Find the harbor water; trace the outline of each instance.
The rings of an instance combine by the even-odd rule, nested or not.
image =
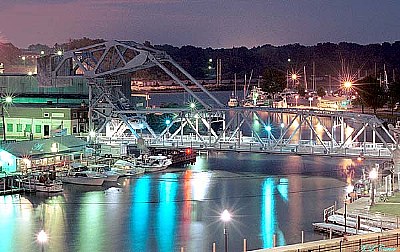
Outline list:
[[[132,178],[120,178],[117,183],[111,183],[99,187],[64,185],[64,192],[55,195],[45,194],[0,196],[0,234],[2,238],[0,245],[0,251],[178,251],[182,248],[186,251],[211,251],[214,242],[218,252],[224,248],[223,224],[219,217],[222,211],[227,208],[232,214],[232,219],[227,225],[229,251],[240,251],[243,247],[243,239],[247,239],[247,250],[272,247],[274,234],[278,245],[293,244],[301,241],[301,230],[306,241],[325,238],[312,230],[312,222],[321,221],[323,209],[343,199],[345,183],[341,175],[346,168],[352,165],[352,160],[323,157],[231,153],[214,153],[208,156],[198,156],[196,164],[185,168],[172,167],[161,173],[150,174]],[[49,236],[47,243],[39,244],[36,236],[43,229]]]

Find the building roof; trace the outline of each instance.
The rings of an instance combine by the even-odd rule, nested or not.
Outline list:
[[[58,154],[61,153],[69,153],[83,150],[86,146],[87,142],[72,135],[66,136],[59,136],[43,139],[16,142],[4,144],[1,148],[15,156],[20,158],[27,157],[39,157]]]

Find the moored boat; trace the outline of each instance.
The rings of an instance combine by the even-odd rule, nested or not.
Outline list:
[[[83,185],[88,185],[99,186],[103,184],[106,178],[106,176],[94,171],[90,171],[84,166],[79,164],[73,163],[70,168],[66,175],[60,177],[60,178],[63,183],[67,183]]]
[[[108,165],[104,164],[94,164],[96,165],[92,165],[88,166],[88,169],[92,171],[97,172],[105,176],[105,181],[110,182],[116,182],[121,175],[122,177],[122,174],[118,172],[111,169]]]
[[[111,171],[113,171],[117,172],[121,174],[121,176],[135,176],[139,175],[144,174],[145,170],[144,168],[138,167],[135,164],[135,160],[134,160],[131,162],[124,160],[117,160],[113,166],[111,167]]]
[[[32,174],[27,177],[21,180],[22,184],[22,185],[26,190],[31,191],[44,192],[51,193],[62,192],[63,190],[62,181],[60,180],[55,179],[55,176],[53,180],[46,174]]]
[[[155,172],[161,171],[166,169],[172,164],[172,160],[166,156],[161,155],[157,155],[151,156],[144,154],[135,159],[135,166],[138,167],[144,168],[146,173]]]

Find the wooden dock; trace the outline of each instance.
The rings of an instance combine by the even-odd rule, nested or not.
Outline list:
[[[314,230],[321,232],[328,233],[332,232],[332,234],[339,235],[341,236],[347,234],[351,235],[362,234],[367,234],[371,232],[363,230],[358,230],[355,228],[347,226],[345,232],[345,227],[343,226],[331,223],[326,223],[322,222],[320,223],[313,223]]]
[[[338,211],[335,211],[335,206],[332,206],[324,209],[324,222],[313,223],[314,230],[327,233],[338,235],[351,235],[372,233],[381,232],[392,229],[392,225],[388,226],[388,223],[383,222],[382,219],[373,219],[362,215],[346,214],[346,219],[342,213],[338,214]]]
[[[18,175],[2,174],[2,175],[0,178],[0,195],[7,195],[20,193],[25,192],[24,188],[22,187],[21,183],[18,182]]]

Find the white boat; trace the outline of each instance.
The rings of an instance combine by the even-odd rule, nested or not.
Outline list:
[[[151,156],[144,154],[145,155],[140,155],[136,160],[135,166],[138,167],[144,168],[146,173],[161,171],[167,169],[172,163],[172,159],[162,155]]]
[[[237,107],[239,104],[238,100],[234,97],[231,97],[228,102],[228,106],[231,107]]]
[[[236,85],[236,74],[235,72],[234,79],[235,77],[234,88],[234,92],[232,93],[230,98],[228,102],[228,106],[231,107],[235,107],[239,106],[239,102],[237,98]]]
[[[135,160],[132,161],[134,162],[131,162],[123,160],[117,160],[113,166],[111,167],[111,171],[113,171],[117,172],[121,174],[121,176],[135,176],[139,175],[144,174],[145,170],[144,168],[138,167],[135,164]]]
[[[104,182],[106,178],[106,176],[94,171],[90,171],[84,166],[80,164],[74,163],[71,166],[70,170],[65,175],[60,177],[61,181],[64,183],[77,184],[82,185],[86,185],[101,186]]]
[[[51,193],[62,192],[63,190],[62,182],[61,180],[51,179],[45,174],[32,174],[26,178],[22,179],[22,184],[24,188],[30,191],[44,192]]]
[[[260,87],[253,86],[252,90],[251,90],[249,95],[247,95],[245,100],[244,102],[244,106],[247,107],[252,107],[267,106],[271,106],[272,104],[272,100],[269,96],[268,93],[264,92]]]
[[[88,166],[89,171],[94,171],[99,173],[105,176],[105,181],[110,182],[116,182],[121,175],[122,177],[122,174],[116,171],[112,170],[111,169],[108,165],[104,164],[97,164]]]

